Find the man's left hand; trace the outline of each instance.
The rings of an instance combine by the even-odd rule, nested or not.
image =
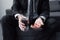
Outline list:
[[[31,28],[36,29],[37,29],[41,28],[42,24],[43,26],[44,24],[41,18],[37,18],[34,24],[35,25],[31,25]]]

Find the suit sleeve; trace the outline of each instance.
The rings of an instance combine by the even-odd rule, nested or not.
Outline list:
[[[42,2],[41,2],[41,14],[40,14],[40,17],[42,17],[43,20],[43,17],[45,18],[43,21],[46,20],[49,17],[49,13],[50,13],[50,8],[49,8],[49,0],[42,0]],[[42,17],[42,16],[44,16]]]
[[[11,14],[13,15],[18,14],[20,9],[21,9],[21,3],[20,5],[19,0],[13,0],[13,3],[12,8],[11,8],[13,13]]]

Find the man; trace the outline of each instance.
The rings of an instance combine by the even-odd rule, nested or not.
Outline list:
[[[2,19],[2,27],[3,27],[3,40],[49,40],[49,37],[50,37],[50,33],[47,28],[48,25],[46,24],[46,21],[48,19],[49,16],[49,12],[50,10],[49,10],[49,0],[35,0],[37,4],[36,6],[37,6],[37,13],[33,13],[33,14],[31,12],[29,17],[30,19],[28,19],[28,17],[26,17],[26,14],[27,14],[28,0],[13,0],[13,6],[12,6],[12,10],[13,11],[12,14],[4,16]],[[25,31],[25,29],[26,27],[25,24],[21,21],[24,18],[27,19],[27,22],[30,26],[29,26],[29,30],[28,31]],[[34,18],[36,15],[38,15],[36,18]],[[33,16],[34,14],[35,16]],[[37,14],[35,15],[35,14]],[[6,26],[4,27],[4,26]],[[41,30],[42,29],[42,30]]]
[[[31,28],[37,29],[40,28],[42,25],[44,25],[45,20],[48,18],[49,15],[49,0],[35,0],[36,1],[36,3],[39,3],[36,5],[37,6],[37,15],[39,16],[35,21],[34,25],[31,24]],[[20,21],[22,20],[23,18],[27,18],[26,16],[24,16],[25,15],[28,8],[27,8],[28,7],[28,0],[19,0],[17,1],[17,0],[14,0],[14,3],[12,7],[12,10],[17,13],[13,15],[15,16],[16,19],[16,16],[18,16],[18,19],[17,20],[19,20],[19,27],[22,31],[24,31],[25,26],[22,25],[26,25]],[[28,17],[32,17],[32,16],[34,17],[33,15],[36,14],[36,13],[33,14],[32,13],[29,13],[32,14],[31,16]],[[25,13],[22,13],[22,12],[25,12]],[[21,13],[20,13],[21,12]],[[43,20],[42,19],[43,19]],[[32,20],[31,20],[32,21]]]

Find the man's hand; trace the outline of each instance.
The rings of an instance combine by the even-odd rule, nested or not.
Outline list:
[[[21,15],[18,16],[18,21],[19,27],[21,31],[24,31],[26,27],[24,23],[22,21],[23,18],[27,19],[25,16]]]
[[[31,28],[36,29],[37,29],[41,28],[42,24],[43,26],[44,24],[41,18],[38,18],[38,20],[37,18],[34,24],[35,25],[31,25]]]

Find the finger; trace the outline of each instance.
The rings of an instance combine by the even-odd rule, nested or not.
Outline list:
[[[32,28],[35,28],[34,25],[29,26]]]
[[[19,22],[19,25],[25,26],[25,24],[21,22]]]
[[[20,21],[19,20],[19,24],[24,25],[26,24],[24,23]]]
[[[26,28],[26,26],[20,25],[21,28]]]
[[[31,28],[36,29],[37,29],[37,27],[33,25],[31,25]]]
[[[40,23],[43,25],[44,25],[43,21],[41,19]]]
[[[25,24],[20,22],[19,24],[19,28],[21,26],[25,26]]]
[[[20,30],[24,31],[26,27],[21,25],[20,24],[20,28],[19,26]]]
[[[40,18],[40,22],[43,26],[45,24],[43,22]]]
[[[37,28],[39,26],[36,24],[34,24],[34,27]]]
[[[40,28],[41,26],[41,24],[36,24],[36,23],[33,25],[37,28]]]
[[[26,25],[23,23],[19,23],[24,26]]]

